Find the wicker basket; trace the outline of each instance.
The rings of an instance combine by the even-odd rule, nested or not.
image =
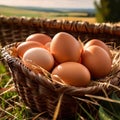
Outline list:
[[[104,78],[103,79],[103,84],[99,84],[99,82],[95,84],[91,84],[90,86],[77,88],[78,87],[69,86],[58,84],[53,84],[53,82],[44,76],[37,74],[30,70],[24,65],[22,63],[20,59],[11,55],[10,53],[12,47],[16,47],[16,42],[26,41],[25,40],[25,38],[29,35],[33,33],[44,33],[49,35],[52,37],[57,33],[61,31],[63,31],[67,32],[71,34],[75,37],[78,38],[78,37],[83,41],[87,39],[88,40],[93,38],[97,38],[102,40],[105,42],[114,42],[117,44],[115,45],[120,45],[120,27],[109,24],[90,24],[87,22],[72,21],[60,20],[52,20],[46,19],[32,18],[2,17],[0,17],[0,40],[2,48],[2,56],[9,67],[11,71],[17,92],[22,99],[24,103],[34,111],[40,112],[44,112],[48,113],[49,116],[53,117],[55,109],[58,104],[58,102],[62,96],[58,118],[61,119],[70,116],[74,116],[77,111],[79,110],[78,107],[77,101],[74,97],[85,97],[86,94],[100,94],[103,89],[109,91],[109,92],[114,89],[111,89],[110,84],[117,86],[119,86],[120,84],[120,72],[115,73],[115,75],[110,77],[108,81],[108,77]]]

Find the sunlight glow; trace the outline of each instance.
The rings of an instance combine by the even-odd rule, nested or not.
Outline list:
[[[18,0],[20,1],[12,0],[0,0],[0,5],[4,5],[17,6],[34,6],[39,7],[43,7],[47,8],[45,7],[54,8],[94,8],[94,0],[58,0],[60,1],[56,0]],[[97,1],[99,0],[95,0]]]

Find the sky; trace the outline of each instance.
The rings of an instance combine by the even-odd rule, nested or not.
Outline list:
[[[93,4],[95,0],[5,0],[0,0],[0,5],[4,5],[15,6],[33,6],[47,8],[45,7],[54,8],[94,8],[94,4]],[[100,1],[98,0],[96,0],[96,1]]]

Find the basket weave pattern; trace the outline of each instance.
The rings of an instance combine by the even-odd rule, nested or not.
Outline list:
[[[83,41],[88,40],[93,38],[97,38],[102,40],[105,42],[114,42],[118,45],[120,45],[120,27],[109,24],[90,24],[87,22],[72,21],[68,21],[62,20],[63,21],[55,20],[44,19],[34,18],[23,18],[9,17],[11,18],[4,17],[0,17],[0,40],[2,48],[2,56],[9,67],[11,71],[15,85],[17,91],[20,96],[25,104],[31,108],[32,110],[40,112],[46,112],[51,116],[53,116],[56,106],[61,95],[63,95],[60,112],[59,115],[60,117],[67,116],[73,114],[78,110],[76,101],[74,97],[84,97],[86,93],[87,94],[97,94],[103,90],[104,89],[110,91],[111,91],[111,87],[108,85],[111,84],[118,86],[120,85],[120,73],[119,71],[112,77],[107,81],[104,80],[103,84],[93,84],[85,88],[80,87],[80,88],[58,84],[54,84],[51,80],[40,74],[37,74],[30,70],[22,63],[20,59],[10,54],[10,48],[15,47],[17,46],[16,42],[26,41],[25,40],[25,38],[29,35],[33,33],[44,33],[49,35],[52,37],[57,33],[61,31],[64,31],[69,33],[73,35],[74,37],[79,38]]]

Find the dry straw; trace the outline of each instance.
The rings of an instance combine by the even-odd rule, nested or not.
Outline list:
[[[115,91],[119,91],[120,82],[119,77],[120,79],[120,54],[119,50],[120,42],[120,27],[112,24],[107,24],[105,23],[101,24],[95,23],[97,24],[90,24],[87,22],[72,21],[60,20],[54,20],[35,18],[26,18],[8,17],[0,16],[0,40],[2,48],[2,57],[7,64],[5,64],[9,69],[13,78],[14,84],[17,91],[23,102],[34,111],[41,113],[45,113],[54,120],[58,119],[62,119],[68,117],[75,117],[75,115],[79,110],[78,101],[82,102],[98,104],[97,100],[94,102],[89,100],[89,98],[103,99],[108,97],[111,92]],[[27,36],[33,33],[44,33],[49,35],[52,37],[60,31],[64,31],[69,33],[78,39],[78,38],[82,41],[87,41],[94,38],[100,39],[106,43],[110,48],[112,52],[113,56],[112,69],[110,74],[104,78],[94,81],[87,87],[80,87],[80,88],[63,84],[53,82],[50,76],[51,74],[46,71],[42,68],[35,65],[28,69],[16,55],[16,48],[19,43],[20,42],[24,41]],[[42,70],[43,74],[38,74],[37,72],[33,72],[37,69]],[[101,97],[98,95],[102,95]],[[108,100],[110,99],[105,99]]]

